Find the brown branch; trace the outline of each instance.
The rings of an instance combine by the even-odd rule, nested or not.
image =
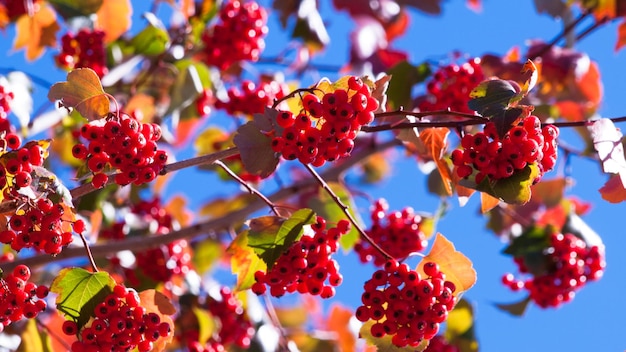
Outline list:
[[[87,241],[82,232],[79,235],[81,239],[88,258],[94,272],[98,272],[99,271],[94,258],[91,251],[90,247]]]
[[[431,111],[417,112],[413,112],[400,109],[398,110],[383,112],[375,114],[375,118],[387,117],[396,116],[411,116],[416,118],[420,118],[428,116],[441,116],[441,115],[462,117],[466,118],[470,120],[479,120],[483,122],[487,122],[490,120],[478,114],[472,114],[454,111],[448,109]]]
[[[190,239],[198,237],[204,234],[211,238],[217,239],[216,231],[229,228],[235,223],[240,222],[251,214],[265,207],[266,203],[258,199],[248,204],[245,208],[232,212],[222,217],[201,222],[182,229],[158,236],[148,238],[144,237],[133,237],[118,241],[90,246],[93,258],[101,258],[124,250],[139,251],[150,249],[181,239]],[[343,173],[373,154],[401,145],[395,138],[379,144],[371,143],[354,151],[351,157],[338,164],[334,167],[328,168],[321,174],[327,180],[338,180]],[[86,256],[83,247],[68,247],[54,257],[46,254],[39,254],[9,262],[0,264],[0,268],[5,272],[10,272],[16,265],[23,264],[31,267],[45,265],[53,262]],[[318,186],[317,181],[311,178],[296,182],[292,186],[284,187],[267,198],[272,202],[276,203],[309,188]]]

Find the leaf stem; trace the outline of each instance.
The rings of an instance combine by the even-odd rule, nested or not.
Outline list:
[[[269,206],[273,213],[280,217],[281,216],[277,209],[275,204],[271,202],[268,198],[236,174],[226,165],[220,160],[217,160],[212,163],[220,167],[232,178],[239,182],[243,187],[247,189],[249,193],[258,197]]]
[[[82,232],[79,235],[82,241],[90,263],[94,272],[98,272],[99,271],[97,266],[88,243]]]
[[[362,238],[366,241],[375,249],[388,260],[392,260],[394,258],[373,241],[371,237],[367,234],[354,218],[350,212],[348,206],[343,203],[337,194],[335,194],[326,182],[315,170],[310,164],[304,164],[305,167],[313,177],[328,194],[342,210],[350,222],[356,229],[359,233]]]

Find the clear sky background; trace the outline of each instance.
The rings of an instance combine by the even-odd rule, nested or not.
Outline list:
[[[524,294],[511,292],[500,283],[501,275],[516,269],[511,258],[499,254],[506,245],[485,229],[486,219],[479,215],[478,197],[474,196],[463,209],[453,199],[451,210],[436,228],[454,242],[457,248],[471,259],[478,274],[478,282],[465,296],[473,304],[476,311],[476,330],[482,352],[573,351],[626,351],[626,304],[620,294],[626,290],[626,242],[622,216],[626,209],[625,204],[611,205],[601,199],[598,190],[606,180],[596,163],[573,157],[570,175],[576,183],[567,192],[593,204],[593,209],[583,218],[603,239],[606,246],[608,267],[601,281],[591,283],[578,292],[574,300],[557,309],[542,310],[532,305],[523,318],[513,317],[496,309],[493,304],[519,301]],[[455,50],[475,57],[491,52],[502,56],[513,46],[519,46],[524,53],[527,39],[551,40],[562,28],[561,24],[544,15],[537,15],[532,1],[503,1],[485,0],[482,13],[471,12],[462,1],[445,1],[441,17],[430,17],[415,11],[411,11],[411,25],[406,34],[394,42],[392,47],[409,52],[411,63],[440,59]],[[576,49],[587,52],[600,66],[605,93],[600,114],[604,117],[626,116],[626,69],[626,49],[618,53],[613,50],[616,37],[616,24],[610,24],[592,34],[576,45]],[[427,193],[425,178],[418,169],[415,160],[407,158],[398,149],[392,175],[376,186],[363,188],[371,197],[386,197],[392,210],[410,206],[419,211],[433,212],[439,199]],[[169,194],[186,193],[193,206],[198,206],[216,195],[225,196],[237,191],[237,186],[218,184],[212,175],[185,170],[178,173],[167,190]],[[342,65],[348,58],[348,36],[354,23],[344,14],[335,12],[330,1],[320,1],[332,40],[331,44],[315,62],[322,64]],[[373,267],[360,265],[354,256],[342,256],[339,261],[346,281],[338,288],[336,299],[355,309],[360,303],[362,284],[371,274]],[[23,69],[53,82],[65,78],[65,73],[52,68],[52,59],[49,54],[35,63],[25,64],[22,52],[11,54],[0,61],[0,68]],[[272,17],[265,56],[274,56],[284,49],[286,34],[281,32],[276,18]],[[134,30],[145,25],[139,15],[149,7],[149,1],[135,1]],[[13,30],[4,33],[0,46],[1,53],[11,53]],[[44,102],[46,89],[35,86],[35,108]],[[363,198],[357,198],[358,211],[367,219],[368,205]],[[178,159],[193,155],[191,150],[184,150],[178,155]],[[326,72],[320,75],[335,79],[339,77]],[[267,65],[258,67],[261,71],[275,68]],[[545,175],[546,180],[557,175],[555,171]],[[232,283],[234,279],[226,276],[224,284]],[[260,1],[266,6],[270,1]]]

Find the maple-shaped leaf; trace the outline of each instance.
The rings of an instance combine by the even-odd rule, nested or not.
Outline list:
[[[452,345],[458,346],[461,352],[478,352],[478,345],[474,325],[474,310],[471,304],[465,299],[460,299],[453,310],[449,312],[446,322],[446,329],[444,333],[445,339]]]
[[[626,188],[626,159],[624,155],[624,148],[622,142],[623,135],[610,119],[603,118],[593,122],[588,128],[592,138],[594,147],[602,164],[602,168],[605,173],[618,174],[622,181],[623,186]]]
[[[14,44],[14,49],[25,49],[25,55],[27,60],[31,61],[40,57],[43,53],[46,47],[55,47],[57,41],[56,34],[60,27],[57,21],[55,12],[49,6],[41,5],[39,11],[35,12],[32,16],[24,15],[19,17],[16,22],[16,34]]]
[[[471,261],[463,254],[455,249],[454,244],[440,233],[437,233],[429,254],[425,256],[419,264],[417,270],[422,273],[424,272],[423,268],[426,262],[434,262],[438,264],[440,269],[446,276],[446,280],[450,281],[456,285],[455,297],[472,287],[476,281],[476,272]]]
[[[227,251],[231,256],[231,272],[237,276],[237,282],[234,291],[242,291],[250,288],[255,283],[254,274],[260,270],[264,271],[268,268],[264,261],[257,256],[252,248],[248,246],[248,234],[249,230],[245,230],[237,235],[228,248]]]
[[[146,313],[156,313],[160,318],[160,322],[167,322],[172,329],[174,326],[174,322],[171,316],[176,314],[176,309],[167,296],[160,292],[153,289],[150,289],[139,292],[140,306],[146,309]],[[175,335],[172,333],[167,336],[162,336],[152,343],[154,344],[152,351],[164,351],[166,347],[172,340]]]
[[[104,117],[110,110],[110,102],[108,97],[104,91],[98,75],[91,68],[79,68],[68,73],[67,77],[67,81],[55,83],[50,89],[48,95],[48,99],[53,102],[60,100],[64,106],[75,109],[85,118],[89,120],[94,120]]]
[[[626,201],[626,189],[620,176],[616,175],[610,178],[599,190],[601,194],[602,198],[611,203],[618,203]]]
[[[114,279],[106,272],[100,272],[92,273],[80,268],[65,268],[60,271],[53,281],[50,287],[50,291],[57,294],[56,303],[56,308],[64,314],[67,319],[71,319],[77,322],[79,328],[85,325],[94,313],[95,306],[103,301],[108,294],[112,293],[115,285]]]
[[[304,231],[303,227],[314,223],[317,215],[310,209],[300,209],[292,214],[288,219],[281,218],[276,216],[266,216],[253,219],[249,221],[249,225],[250,229],[247,237],[248,241],[247,245],[252,248],[257,255],[264,261],[269,269],[271,269],[281,254],[303,235]]]
[[[388,334],[380,338],[373,336],[371,332],[371,327],[377,322],[373,320],[369,320],[361,326],[359,332],[359,336],[366,341],[367,345],[376,347],[376,351],[383,352],[421,352],[425,350],[428,346],[430,340],[424,340],[417,346],[413,347],[411,346],[399,347],[393,344],[392,339],[392,335]]]
[[[110,43],[118,39],[123,34],[127,32],[131,27],[131,23],[132,8],[130,0],[102,0],[102,4],[97,12],[96,18],[94,22],[94,27],[97,29],[103,30],[105,34],[104,39],[104,43]]]
[[[56,11],[60,15],[66,20],[75,17],[87,17],[97,12],[103,4],[103,0],[48,0],[51,5],[53,6]]]
[[[449,128],[442,127],[424,128],[420,133],[419,138],[427,149],[435,163],[440,174],[447,194],[452,196],[452,188],[450,167],[443,157],[447,147],[447,137],[450,131]]]

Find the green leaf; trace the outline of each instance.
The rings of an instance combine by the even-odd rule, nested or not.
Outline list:
[[[414,85],[424,81],[431,73],[430,67],[426,62],[416,66],[406,61],[404,61],[397,64],[386,72],[392,77],[387,90],[388,101],[389,101],[391,110],[402,108],[409,109],[412,107],[412,100],[411,93]]]
[[[94,120],[104,117],[110,110],[110,102],[104,91],[100,80],[97,74],[91,68],[77,68],[68,73],[66,82],[59,82],[54,84],[50,89],[48,95],[48,99],[53,102],[60,100],[64,106],[75,109],[85,118],[89,120]]]
[[[483,116],[486,117],[492,116],[507,108],[512,100],[517,96],[521,89],[518,84],[512,81],[497,79],[493,79],[482,82],[472,90],[468,104],[469,108],[476,111]]]
[[[325,190],[319,188],[316,196],[310,198],[307,205],[319,215],[323,217],[329,223],[336,223],[341,220],[347,218],[335,201]],[[348,210],[359,224],[364,224],[358,213],[354,213],[355,206],[354,201],[350,192],[343,184],[336,182],[328,182],[329,187],[339,198],[344,205],[348,206]],[[342,248],[346,251],[351,250],[358,241],[359,233],[352,225],[350,231],[346,234],[340,237],[339,242]]]
[[[203,275],[219,260],[223,253],[223,251],[221,243],[217,241],[211,239],[207,239],[197,244],[194,249],[194,255],[192,256],[192,260],[195,268],[199,275]]]
[[[49,2],[57,12],[65,19],[76,17],[88,17],[88,16],[96,13],[100,8],[104,0],[49,0]]]
[[[522,205],[526,203],[530,200],[532,194],[531,189],[533,182],[539,175],[539,167],[535,164],[529,164],[524,169],[518,170],[510,177],[491,181],[486,177],[479,185],[468,179],[462,179],[459,183],[463,186],[481,191],[500,199],[509,204],[515,204]]]
[[[168,32],[163,28],[149,24],[144,29],[131,39],[131,44],[135,49],[135,53],[151,56],[155,56],[164,52],[170,46],[170,38]]]
[[[550,245],[550,239],[549,232],[545,230],[547,229],[531,226],[524,231],[520,236],[514,238],[509,245],[504,249],[503,253],[516,257],[520,257],[532,253],[541,252]]]
[[[237,130],[233,140],[234,144],[238,147],[243,164],[247,172],[254,175],[258,175],[265,178],[271,175],[278,165],[279,159],[271,147],[271,138],[260,130],[258,126],[253,120],[241,126]]]
[[[523,316],[531,300],[530,295],[521,301],[515,303],[509,304],[494,304],[497,308],[514,316],[520,317]]]
[[[75,320],[80,328],[86,323],[94,313],[94,310],[97,304],[103,301],[106,296],[112,292],[115,285],[115,281],[108,273],[104,272],[91,273],[81,268],[66,268],[61,270],[58,276],[53,280],[50,291],[57,294],[56,305],[57,309],[61,312],[68,318]]]
[[[377,347],[377,351],[382,352],[420,352],[425,350],[428,346],[430,340],[423,340],[418,346],[414,347],[409,346],[403,347],[399,347],[395,346],[392,342],[392,335],[386,335],[381,338],[374,337],[371,333],[371,328],[377,321],[369,320],[360,327],[359,336],[364,339],[368,345],[375,346]]]
[[[38,330],[36,319],[28,319],[25,327],[21,334],[21,342],[16,352],[52,352],[53,350],[51,341],[50,336],[44,331]]]
[[[255,254],[252,248],[248,246],[248,237],[249,229],[240,233],[233,241],[228,248],[227,251],[231,256],[231,272],[237,275],[237,282],[234,291],[242,291],[250,288],[255,283],[254,275],[256,271],[261,270],[265,271],[267,268],[266,264]]]
[[[250,229],[248,235],[248,246],[252,248],[257,255],[264,261],[270,270],[281,254],[292,245],[295,241],[299,240],[303,233],[303,226],[309,224],[314,224],[316,217],[315,211],[308,209],[300,209],[294,213],[291,217],[285,220],[281,218],[272,216],[267,216],[250,220]]]

